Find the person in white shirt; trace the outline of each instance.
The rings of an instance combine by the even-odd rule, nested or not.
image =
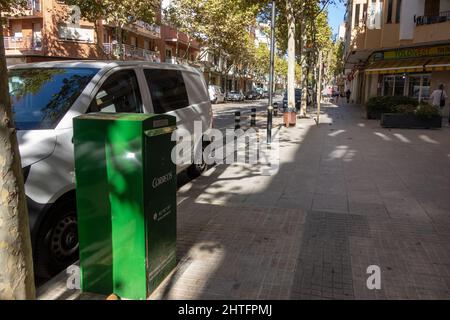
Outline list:
[[[448,98],[447,94],[444,89],[444,85],[442,83],[437,90],[434,90],[430,96],[429,100],[433,106],[443,108],[445,105],[446,101]]]

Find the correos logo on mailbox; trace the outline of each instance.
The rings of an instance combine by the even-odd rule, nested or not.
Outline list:
[[[173,179],[171,178],[173,177],[172,172],[170,172],[160,177],[155,178],[153,179],[152,184],[153,188],[156,188],[165,183],[166,183]]]

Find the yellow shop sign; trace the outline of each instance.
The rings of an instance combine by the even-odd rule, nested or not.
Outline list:
[[[415,58],[423,57],[440,56],[450,56],[450,45],[445,46],[428,47],[420,48],[411,48],[392,51],[388,51],[384,52],[384,59],[392,59]]]

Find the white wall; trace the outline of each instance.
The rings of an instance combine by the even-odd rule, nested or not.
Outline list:
[[[450,0],[440,0],[440,10],[441,12],[446,11],[450,11]]]
[[[339,27],[339,31],[338,36],[339,36],[339,40],[343,41],[345,40],[346,30],[346,25],[344,21]]]
[[[405,1],[402,1],[401,9],[400,24],[400,37],[399,35],[400,40],[404,40],[413,39],[415,24],[414,19],[414,15],[419,16],[423,15],[424,13],[425,0],[409,0]],[[450,2],[450,0],[445,1]]]

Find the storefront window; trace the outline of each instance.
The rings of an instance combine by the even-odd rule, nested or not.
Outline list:
[[[386,96],[400,96],[404,95],[406,77],[402,75],[393,75],[391,76],[384,76],[384,93],[382,93]]]
[[[423,79],[422,85],[421,96],[420,100],[428,99],[430,95],[430,90],[431,80],[429,75],[425,75],[427,76],[423,76],[422,81]]]
[[[403,96],[405,91],[406,76],[402,75],[398,76],[395,76],[394,92],[394,96]]]
[[[411,76],[409,79],[409,85],[408,96],[414,98],[419,99],[420,97],[421,80],[421,76]]]
[[[414,74],[410,75],[387,75],[383,77],[383,96],[401,96],[406,95],[413,98],[417,99],[420,101],[428,99],[430,94],[430,74]]]
[[[395,81],[395,77],[393,76],[384,76],[383,87],[384,88],[383,95],[386,96],[392,96],[393,94],[393,90]]]
[[[414,98],[418,99],[420,101],[428,99],[430,94],[430,75],[426,74],[427,75],[422,75],[418,74],[420,75],[413,75],[409,76],[408,85],[408,96]]]

